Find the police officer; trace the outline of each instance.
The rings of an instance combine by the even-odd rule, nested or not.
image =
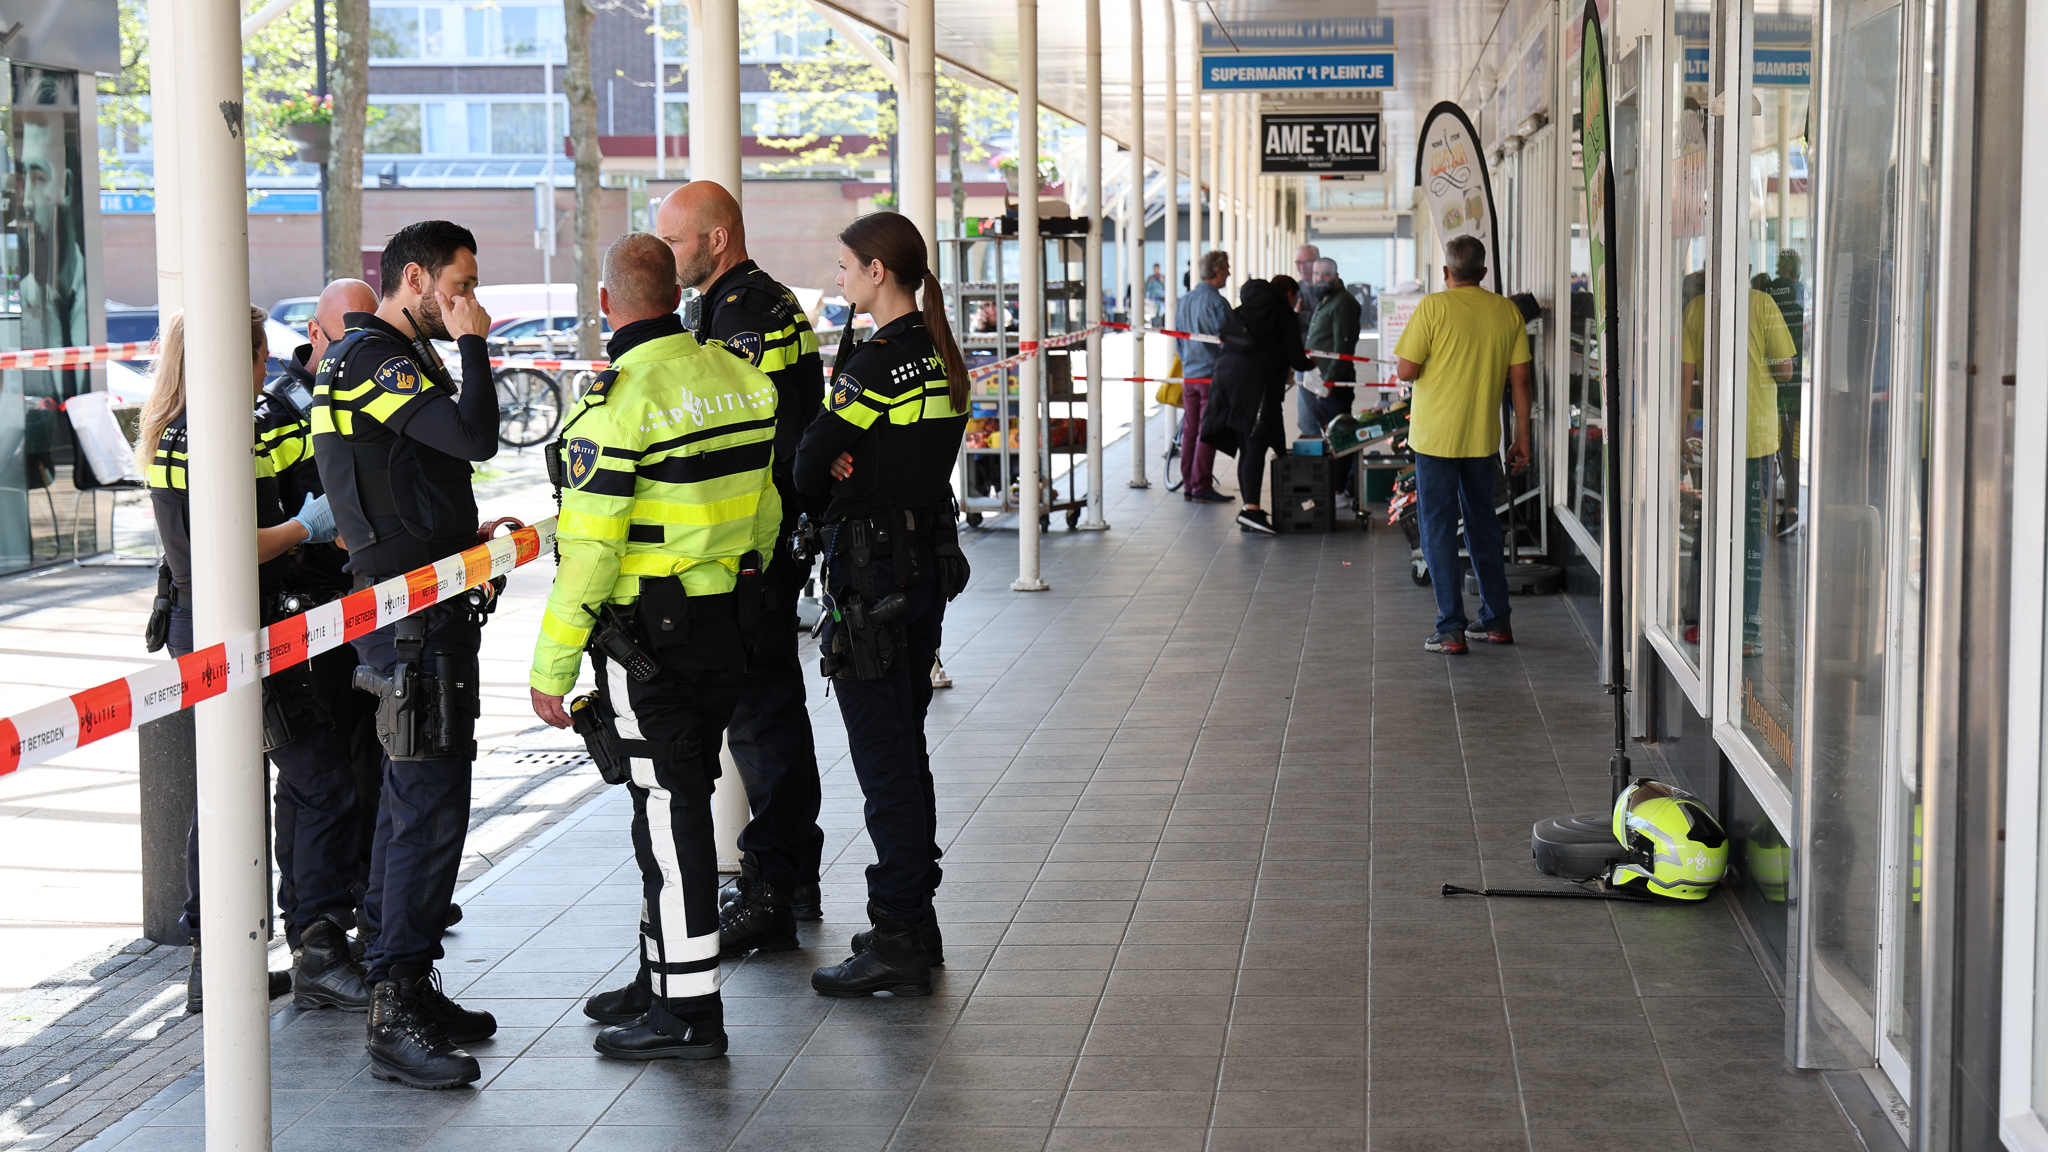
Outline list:
[[[800,436],[821,407],[824,374],[816,337],[794,295],[749,260],[739,205],[725,188],[713,181],[695,181],[669,194],[655,217],[659,236],[672,247],[682,283],[703,293],[696,335],[700,341],[716,340],[766,373],[776,383],[775,480],[784,519],[766,582],[768,597],[762,632],[727,738],[748,794],[752,818],[739,837],[743,868],[732,899],[721,910],[722,948],[727,956],[758,948],[777,952],[797,947],[795,920],[821,919],[819,880],[824,835],[817,822],[822,795],[799,654],[796,604],[811,567],[789,555],[787,541],[807,503],[796,491],[791,473]]]
[[[967,374],[945,316],[940,285],[927,267],[925,241],[907,217],[887,212],[860,217],[841,234],[839,285],[854,311],[871,314],[877,326],[871,339],[840,352],[823,412],[804,433],[794,475],[802,492],[832,497],[820,535],[829,597],[821,670],[834,677],[854,767],[866,797],[867,829],[879,860],[867,870],[871,930],[855,935],[853,957],[814,973],[813,988],[826,995],[930,994],[930,966],[943,963],[942,942],[930,901],[940,882],[934,792],[924,728],[932,688],[929,673],[940,643],[945,604],[964,587],[969,572],[955,535],[956,508],[950,484],[967,418]],[[914,293],[925,293],[921,314]]]
[[[717,864],[710,803],[722,735],[740,695],[751,640],[760,623],[761,579],[782,516],[772,480],[774,385],[759,369],[690,337],[675,310],[681,296],[672,252],[657,236],[634,232],[612,245],[604,259],[599,301],[615,332],[607,348],[613,366],[579,403],[555,448],[562,507],[557,531],[558,573],[541,625],[530,682],[535,713],[554,727],[576,727],[608,781],[627,783],[633,803],[632,839],[643,879],[640,965],[632,985],[590,998],[585,1014],[608,1024],[593,1043],[598,1053],[622,1059],[713,1059],[727,1050],[718,981]],[[564,709],[585,645],[592,653],[597,690]]]
[[[497,403],[483,336],[491,321],[471,295],[477,281],[476,242],[470,231],[447,221],[423,221],[401,228],[383,250],[379,307],[345,316],[346,333],[317,362],[313,426],[318,467],[358,589],[428,564],[474,545],[478,526],[469,462],[491,459],[499,443]],[[458,1045],[490,1037],[497,1025],[490,1013],[462,1009],[442,992],[434,968],[459,867],[469,810],[481,619],[466,598],[436,605],[356,639],[357,683],[380,695],[376,727],[384,747],[383,789],[363,910],[364,930],[374,937],[366,962],[373,993],[367,1044],[373,1076],[429,1089],[475,1082],[479,1065]],[[461,352],[463,387],[458,391],[428,341],[453,339]]]
[[[265,751],[277,768],[276,854],[282,880],[277,894],[295,957],[294,972],[271,974],[271,996],[293,989],[297,1007],[366,1011],[369,995],[347,951],[346,919],[353,903],[347,825],[352,797],[345,761],[340,754],[324,701],[345,690],[353,663],[316,662],[280,671],[264,680]],[[296,569],[299,554],[334,535],[325,497],[291,479],[308,456],[305,423],[278,412],[269,393],[260,393],[256,407],[254,460],[260,593],[265,624],[312,606],[314,593]],[[146,473],[171,585],[150,628],[150,648],[168,646],[174,656],[188,655],[194,647],[190,606],[191,550],[182,311],[167,323],[139,440],[148,453]],[[187,1011],[203,1011],[198,838],[196,813],[187,842],[188,895],[181,924],[194,940],[187,990]],[[253,386],[262,389],[266,365],[265,312],[250,309]]]

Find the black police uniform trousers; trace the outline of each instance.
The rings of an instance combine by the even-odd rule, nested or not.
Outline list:
[[[443,954],[441,941],[462,858],[470,810],[472,763],[468,757],[398,762],[386,756],[382,760],[383,780],[363,908],[364,930],[376,938],[366,964],[371,982],[425,975]],[[422,667],[431,672],[440,653],[453,655],[456,675],[476,684],[481,631],[461,602],[438,604],[420,614],[425,620]],[[393,624],[367,634],[353,642],[360,662],[389,675],[397,662]],[[456,725],[455,742],[464,748],[474,739],[474,720],[463,716]]]
[[[593,650],[596,678],[616,714],[615,727],[619,738],[680,745],[687,753],[676,759],[631,757],[632,841],[643,884],[639,981],[642,987],[667,1000],[672,1011],[683,1007],[675,1002],[717,995],[720,943],[717,892],[719,884],[710,795],[720,771],[719,750],[741,692],[746,661],[735,630],[719,629],[726,642],[706,638],[659,650],[662,668],[650,681],[638,682]],[[695,619],[692,628],[704,632],[712,621]]]
[[[763,621],[754,654],[726,738],[748,795],[751,819],[739,836],[739,846],[774,889],[787,897],[799,886],[819,883],[824,835],[817,822],[821,804],[821,785],[799,651],[796,605],[808,572],[780,548],[766,573]]]
[[[932,694],[930,674],[941,641],[945,603],[935,586],[935,566],[928,540],[917,543],[919,568],[926,576],[916,587],[903,590],[911,603],[904,623],[908,648],[901,665],[891,675],[875,680],[837,678],[832,683],[848,735],[852,763],[865,796],[864,821],[878,861],[866,871],[871,902],[893,918],[912,923],[924,919],[942,878],[936,834],[935,796],[924,726]],[[856,594],[851,578],[852,564],[842,551],[829,565],[829,580],[835,602],[850,603]],[[885,553],[871,562],[877,600],[897,589],[893,561]]]
[[[267,753],[277,772],[273,817],[274,851],[280,879],[276,895],[290,946],[297,948],[301,931],[322,914],[352,908],[362,861],[353,839],[356,816],[356,797],[345,746],[333,723],[317,725],[291,742]],[[334,712],[349,708],[355,655],[344,646],[312,658],[312,692]],[[188,893],[180,925],[196,940],[200,933],[200,896],[198,822],[196,811],[188,831],[187,871]],[[174,656],[188,655],[193,647],[191,614],[188,609],[173,608],[168,646]]]

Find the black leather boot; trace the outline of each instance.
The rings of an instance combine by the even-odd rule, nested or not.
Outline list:
[[[188,972],[186,1010],[189,1015],[203,1014],[203,989],[201,951],[200,945],[196,940],[192,945],[192,957]],[[268,998],[273,999],[292,991],[292,974],[289,970],[268,972]]]
[[[721,957],[740,956],[752,951],[775,952],[794,950],[799,946],[794,915],[788,897],[775,891],[764,879],[743,875],[737,883],[738,897],[720,908]]]
[[[802,921],[815,921],[823,919],[820,887],[818,883],[798,884],[793,891],[791,900],[794,917]]]
[[[351,957],[348,938],[339,924],[323,916],[303,931],[300,946],[294,953],[294,967],[291,974],[294,1007],[303,1010],[334,1008],[350,1012],[368,1012],[372,996],[364,974]]]
[[[595,995],[586,1000],[583,1011],[588,1018],[607,1025],[626,1024],[636,1021],[652,1007],[654,998],[649,988],[647,973],[643,971],[634,982],[622,988]]]
[[[386,980],[375,985],[369,1016],[367,1046],[372,1077],[426,1089],[452,1088],[475,1082],[481,1074],[477,1060],[453,1042],[431,1018],[415,993],[428,984],[425,977],[403,980]]]
[[[698,1060],[724,1056],[728,1043],[722,1023],[722,1003],[717,992],[702,997],[654,999],[645,1013],[635,1022],[606,1028],[594,1039],[593,1048],[600,1054],[620,1059],[645,1060],[672,1058]]]
[[[439,971],[430,969],[423,977],[399,982],[410,986],[410,993],[417,1001],[421,1009],[452,1042],[461,1044],[485,1040],[495,1033],[497,1025],[493,1015],[485,1011],[465,1009],[442,992]]]
[[[813,988],[822,994],[837,997],[855,997],[885,991],[897,996],[926,996],[931,994],[930,969],[918,939],[916,926],[894,920],[870,903],[868,910],[873,927],[865,947],[839,965],[817,969],[812,979]]]
[[[927,963],[930,967],[941,967],[945,964],[941,931],[934,914],[928,914],[924,920],[914,927]],[[852,950],[856,953],[866,950],[873,935],[873,929],[868,929],[855,934],[851,939]]]

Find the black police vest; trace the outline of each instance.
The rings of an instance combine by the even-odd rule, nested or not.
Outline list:
[[[339,535],[349,550],[348,572],[357,576],[391,576],[424,566],[475,544],[479,518],[471,485],[471,464],[397,432],[353,409],[348,433],[321,431],[315,433],[316,457]],[[359,330],[348,334],[331,349],[316,382],[316,404],[341,409],[333,396],[338,380],[345,387],[359,386],[368,379],[356,370],[357,364],[379,365],[394,354],[412,357],[412,350],[378,332]],[[434,378],[422,370],[421,379]]]

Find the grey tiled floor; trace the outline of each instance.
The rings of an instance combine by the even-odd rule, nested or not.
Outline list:
[[[595,1058],[578,998],[626,978],[638,905],[623,792],[611,792],[478,883],[443,967],[452,991],[498,1014],[498,1037],[473,1047],[487,1073],[475,1090],[427,1094],[377,1083],[364,1072],[361,1016],[282,1013],[273,1038],[277,1148],[979,1150],[1559,1150],[1848,1152],[1858,1147],[1821,1083],[1782,1064],[1782,1014],[1722,900],[1683,908],[1439,898],[1440,883],[1530,884],[1529,821],[1605,805],[1608,711],[1586,643],[1556,599],[1517,604],[1517,646],[1448,659],[1419,650],[1432,614],[1428,592],[1410,584],[1398,532],[1252,539],[1235,531],[1230,506],[1190,506],[1159,489],[1132,493],[1114,481],[1110,534],[1049,534],[1044,595],[1011,594],[1015,536],[986,534],[971,546],[977,581],[949,613],[944,659],[958,686],[936,696],[931,726],[947,878],[938,898],[949,959],[931,999],[828,1001],[809,992],[809,969],[839,959],[861,916],[868,849],[835,702],[814,698],[826,775],[827,921],[803,927],[804,951],[727,965],[724,986],[733,1054],[720,1062],[631,1065]],[[106,1133],[98,1145],[131,1152],[202,1147],[203,1089],[195,1075]]]

